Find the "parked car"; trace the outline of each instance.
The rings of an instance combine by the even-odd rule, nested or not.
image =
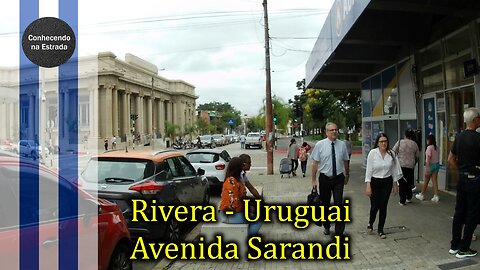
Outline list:
[[[187,153],[186,156],[191,163],[197,170],[200,168],[205,170],[205,176],[209,179],[210,186],[215,187],[221,187],[224,181],[225,177],[226,169],[231,158],[229,154],[226,150],[218,149],[197,149]]]
[[[78,242],[78,249],[82,252],[78,260],[78,269],[94,269],[109,270],[132,269],[132,263],[129,258],[132,250],[130,235],[124,218],[117,205],[102,199],[96,199],[74,184],[59,176],[54,172],[43,166],[27,160],[23,160],[6,155],[0,154],[0,237],[2,244],[0,248],[1,269],[18,269],[19,254],[23,252],[28,255],[30,247],[26,241],[23,246],[13,247],[19,244],[19,235],[23,235],[24,239],[31,239],[37,241],[33,245],[38,247],[42,258],[39,262],[39,269],[56,269],[58,260],[59,235],[63,235],[62,240],[69,242],[68,236],[74,236]],[[30,198],[30,192],[23,190],[20,194],[19,179],[20,170],[23,182],[35,179],[40,183],[38,192]],[[40,198],[41,204],[20,203],[20,195],[22,196],[22,201],[34,201]],[[62,213],[66,215],[59,219],[59,204],[62,204]],[[20,214],[24,219],[20,229],[19,218]],[[32,237],[38,229],[38,238]],[[93,260],[90,256],[98,256],[98,260]],[[77,207],[78,211],[73,211],[73,207]],[[75,212],[79,215],[67,215]],[[65,195],[59,197],[59,193]]]
[[[201,147],[202,148],[215,148],[216,144],[215,145],[214,138],[211,136],[213,135],[202,135],[201,137],[200,135]]]
[[[16,144],[14,144],[13,149],[14,152],[20,155],[28,156],[35,160],[42,156],[43,150],[45,150],[45,154],[49,155],[49,151],[48,148],[43,149],[43,147],[37,144],[35,141],[31,140],[21,140]]]
[[[248,149],[252,147],[257,147],[261,149],[262,147],[262,138],[260,133],[256,132],[249,132],[246,137],[245,148]]]
[[[156,200],[155,205],[205,205],[209,203],[209,186],[203,170],[196,170],[182,154],[174,150],[152,151],[130,150],[128,151],[110,151],[91,158],[81,176],[80,180],[83,187],[88,191],[117,204],[120,208],[127,222],[128,227],[132,236],[141,236],[151,239],[166,238],[167,241],[177,241],[181,238],[180,231],[183,224],[173,218],[165,222],[150,222],[140,219],[132,223],[133,215],[133,208],[132,199],[140,199],[149,202]]]
[[[215,134],[213,135],[212,136],[216,147],[217,146],[222,146],[226,144],[225,140],[224,135],[220,134]]]

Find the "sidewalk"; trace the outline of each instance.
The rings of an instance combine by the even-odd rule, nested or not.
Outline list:
[[[348,261],[331,261],[327,260],[301,261],[287,260],[267,261],[263,260],[255,261],[213,261],[177,260],[170,265],[169,269],[195,270],[208,269],[266,269],[270,270],[295,269],[458,269],[479,269],[480,255],[470,259],[457,259],[448,253],[455,199],[453,195],[440,192],[440,202],[435,204],[430,201],[431,191],[427,193],[426,200],[421,202],[413,198],[413,203],[406,206],[400,206],[398,195],[391,195],[385,227],[387,239],[381,240],[377,234],[370,235],[366,233],[370,205],[368,197],[365,196],[364,171],[361,167],[361,155],[352,155],[350,174],[351,178],[349,184],[345,187],[344,196],[350,199],[350,208],[352,220],[346,227],[346,232],[350,237],[350,255],[352,259]],[[275,170],[276,175],[265,175],[264,171],[251,171],[250,181],[255,185],[262,185],[266,202],[297,203],[305,203],[307,194],[311,191],[310,163],[306,179],[300,176],[289,178],[281,178]],[[270,223],[264,224],[260,232],[268,240],[312,241],[329,242],[329,237],[322,234],[323,229],[312,224],[307,230],[295,230],[291,224]],[[472,241],[472,249],[480,250],[480,241]],[[378,223],[378,218],[374,226],[375,230]],[[154,269],[163,269],[158,267]]]

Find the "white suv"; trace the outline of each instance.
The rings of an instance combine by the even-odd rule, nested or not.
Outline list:
[[[187,153],[186,156],[187,158],[197,171],[199,167],[205,171],[205,176],[209,179],[210,187],[222,187],[225,177],[226,170],[229,162],[231,158],[228,152],[224,150],[216,148],[217,149],[198,149]]]
[[[259,132],[250,132],[252,133],[248,133],[246,138],[245,147],[247,149],[251,148],[252,146],[255,147],[262,148],[262,137]]]

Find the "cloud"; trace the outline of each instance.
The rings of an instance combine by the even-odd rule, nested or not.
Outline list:
[[[122,59],[126,53],[131,53],[155,64],[161,70],[160,75],[169,79],[180,79],[195,85],[198,97],[197,104],[215,101],[228,102],[243,113],[251,115],[257,114],[262,106],[265,95],[265,64],[263,8],[261,0],[239,0],[235,1],[213,0],[196,1],[192,0],[161,1],[153,0],[133,1],[95,0],[81,0],[79,4],[79,55],[92,55],[102,51],[110,51]],[[334,0],[313,1],[309,0],[276,0],[268,2],[271,43],[272,92],[286,101],[299,93],[295,86],[297,81],[305,78],[305,63]],[[18,31],[18,0],[0,4],[0,42],[3,50],[6,45],[10,53],[0,52],[0,65],[15,65],[18,61],[18,55],[12,54],[12,50],[18,52],[18,40],[15,35],[9,39],[4,33]]]

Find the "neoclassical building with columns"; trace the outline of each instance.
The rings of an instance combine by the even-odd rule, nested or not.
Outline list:
[[[195,102],[197,98],[194,86],[181,80],[169,80],[159,75],[157,66],[131,54],[126,54],[124,60],[119,59],[116,55],[110,52],[102,52],[95,56],[80,57],[78,63],[78,79],[58,81],[58,68],[40,68],[37,84],[29,82],[28,78],[18,83],[19,68],[0,67],[0,140],[5,139],[17,141],[23,131],[28,137],[38,135],[40,142],[57,146],[59,140],[68,140],[68,132],[57,129],[59,118],[69,120],[74,113],[78,115],[78,123],[72,123],[78,131],[78,142],[95,148],[106,138],[117,137],[117,143],[130,142],[134,134],[140,137],[142,142],[148,142],[152,139],[165,137],[165,122],[176,124],[182,132],[186,126],[195,124]],[[31,130],[19,130],[20,122],[27,123],[32,120],[35,113],[39,114],[38,126]],[[25,97],[18,95],[20,83],[29,90]],[[78,103],[69,93],[78,87]],[[64,107],[59,110],[59,99],[63,99]],[[29,67],[22,67],[22,72],[28,71]],[[57,115],[60,110],[65,115]],[[136,115],[136,120],[132,120],[132,115]]]

